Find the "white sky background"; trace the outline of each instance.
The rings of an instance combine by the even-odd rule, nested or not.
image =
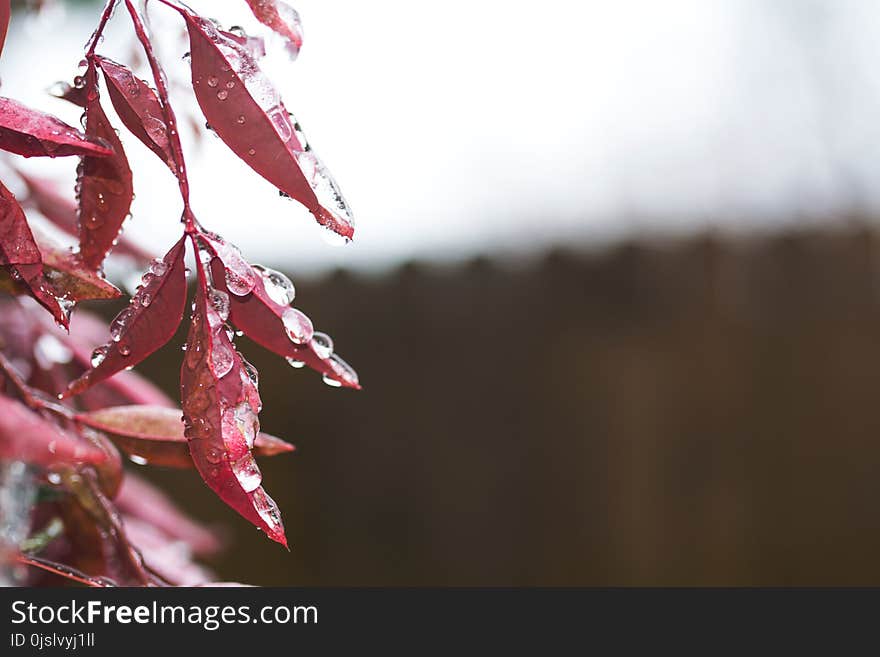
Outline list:
[[[880,4],[864,0],[616,0],[590,1],[448,0],[439,4],[396,0],[292,0],[304,21],[305,45],[296,63],[271,54],[266,65],[312,144],[338,180],[357,216],[356,242],[340,249],[328,245],[306,211],[285,199],[209,135],[199,144],[185,133],[196,211],[202,223],[239,245],[252,260],[304,272],[339,266],[378,268],[410,258],[457,259],[479,253],[528,253],[555,243],[595,243],[627,235],[688,230],[709,226],[736,230],[824,220],[854,207],[877,211],[880,194]],[[100,9],[95,5],[27,20],[16,16],[0,67],[2,91],[76,123],[78,110],[44,94],[54,80],[71,79]],[[123,133],[135,174],[135,217],[128,230],[158,250],[174,240],[180,208],[173,178],[149,151]],[[180,59],[188,47],[175,14],[151,1],[155,29],[162,34],[162,54],[173,78],[187,82],[187,65]],[[228,25],[255,26],[242,0],[193,0],[189,4]],[[119,61],[132,62],[125,13],[119,11],[101,51]],[[198,109],[183,83],[171,92],[181,119]],[[52,162],[54,173],[71,176],[75,161]]]

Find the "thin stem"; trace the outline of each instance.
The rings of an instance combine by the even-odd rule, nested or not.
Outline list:
[[[108,580],[92,577],[81,572],[71,567],[53,562],[39,557],[19,554],[16,558],[19,563],[38,568],[91,587],[107,587],[116,586]]]
[[[103,12],[98,26],[90,39],[86,55],[89,57],[93,55],[102,35],[107,23],[112,15],[119,0],[108,0]]]
[[[126,7],[131,17],[136,34],[141,43],[150,66],[163,112],[167,129],[171,154],[176,167],[176,171],[184,207],[182,219],[185,225],[186,232],[191,234],[196,232],[195,218],[190,206],[189,195],[189,184],[187,176],[182,146],[180,142],[176,118],[170,102],[168,90],[164,73],[156,57],[142,20],[136,8],[131,0],[125,0]]]

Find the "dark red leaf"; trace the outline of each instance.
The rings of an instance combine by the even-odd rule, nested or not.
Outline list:
[[[101,107],[97,91],[97,81],[95,69],[91,66],[87,72],[88,100],[86,106],[86,135],[91,138],[105,140],[113,149],[113,155],[105,158],[87,156],[83,157],[78,171],[80,252],[86,265],[98,270],[107,254],[113,247],[128,215],[133,197],[132,173],[118,136]]]
[[[286,3],[280,0],[246,0],[256,18],[262,23],[283,37],[287,42],[287,49],[292,59],[296,58],[299,53],[303,40],[300,19],[296,10]]]
[[[115,502],[121,512],[128,517],[133,517],[148,523],[174,539],[185,542],[196,555],[208,555],[216,553],[221,547],[220,541],[215,533],[187,516],[160,490],[132,472],[128,472]]]
[[[0,53],[2,53],[3,48],[11,16],[11,0],[0,0]]]
[[[131,405],[106,408],[77,415],[77,421],[107,434],[124,453],[150,465],[178,468],[191,468],[195,466],[190,455],[180,410],[154,406]],[[293,451],[295,447],[282,439],[260,432],[254,441],[253,453],[258,456],[270,456]]]
[[[85,136],[77,130],[53,116],[27,107],[12,99],[0,97],[0,149],[28,157],[37,156],[47,156],[52,157],[76,155],[98,157],[106,157],[113,154],[112,147],[94,138],[99,135]]]
[[[42,256],[45,276],[52,286],[56,295],[77,302],[84,300],[102,300],[119,298],[122,294],[117,288],[96,272],[83,266],[82,261],[78,254],[72,253],[69,248],[61,247],[37,230],[34,236]]]
[[[227,293],[230,301],[230,322],[260,345],[286,358],[293,367],[307,366],[323,374],[328,384],[360,389],[358,376],[354,369],[333,352],[333,342],[326,334],[315,332],[311,321],[305,314],[289,305],[293,298],[293,286],[284,274],[262,267],[253,267],[244,261],[236,248],[214,234],[203,234],[202,242],[212,258],[213,279],[217,289]]]
[[[258,414],[261,404],[255,381],[255,372],[237,352],[228,335],[224,323],[228,314],[228,299],[226,294],[217,290],[209,290],[207,280],[208,272],[200,265],[199,280],[185,356],[181,371],[181,394],[187,437],[192,458],[203,480],[227,504],[277,542],[287,545],[279,509],[261,486],[262,476],[251,451],[259,429]]]
[[[69,304],[62,305],[44,275],[42,256],[27,223],[24,213],[14,196],[5,186],[0,183],[0,265],[7,267],[15,280],[25,286],[30,294],[51,313],[57,322],[67,328],[69,315]]]
[[[92,358],[93,367],[72,383],[63,396],[67,397],[79,393],[125,369],[139,363],[166,343],[174,334],[182,318],[187,294],[184,260],[185,250],[185,238],[181,238],[161,260],[153,264],[151,271],[144,275],[144,283],[127,307],[115,319],[111,327],[111,341],[96,351]]]
[[[111,101],[116,111],[126,128],[159,157],[175,173],[176,167],[170,149],[167,130],[162,107],[156,93],[145,81],[135,76],[128,67],[103,57],[96,57],[97,61],[104,75]]]
[[[270,80],[265,76],[252,56],[237,40],[223,34],[210,22],[181,7],[165,2],[175,8],[185,17],[190,37],[192,80],[196,97],[209,124],[230,149],[253,169],[285,194],[297,200],[309,209],[320,224],[349,239],[353,237],[354,227],[350,210],[330,174],[306,144],[298,125],[289,114]]]
[[[61,194],[54,183],[17,171],[18,175],[26,184],[28,192],[27,201],[52,223],[66,233],[74,236],[78,236],[78,208],[73,198]],[[114,254],[129,256],[140,262],[147,262],[155,256],[122,235],[113,250]]]
[[[18,460],[47,467],[57,464],[71,464],[82,463],[99,464],[105,461],[107,457],[103,451],[94,445],[64,430],[45,419],[19,402],[4,395],[0,395],[0,459],[9,460]]]

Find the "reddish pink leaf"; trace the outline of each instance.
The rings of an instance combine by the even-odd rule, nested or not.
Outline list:
[[[95,68],[91,64],[86,75],[87,102],[86,107],[86,135],[92,138],[99,138],[110,144],[115,152],[108,158],[84,157],[78,170],[80,251],[85,265],[98,269],[117,239],[123,224],[128,215],[133,196],[132,174],[120,140],[101,107],[97,91],[97,81]]]
[[[350,210],[330,174],[305,143],[298,125],[291,117],[270,80],[265,76],[252,56],[237,40],[224,35],[210,22],[180,7],[163,0],[178,10],[186,19],[191,45],[192,82],[197,99],[209,124],[230,149],[253,169],[285,194],[297,200],[309,209],[320,224],[349,239],[353,236],[354,226]]]
[[[180,410],[153,406],[131,405],[106,408],[79,414],[77,421],[107,434],[123,452],[151,465],[178,468],[193,468],[194,464],[190,455]],[[253,448],[254,455],[270,456],[293,451],[295,446],[268,434],[258,433]]]
[[[208,555],[216,553],[221,547],[220,541],[215,533],[185,515],[162,491],[132,472],[128,472],[115,502],[120,510],[127,516],[136,518],[148,523],[174,539],[185,542],[197,555]]]
[[[69,464],[82,463],[99,464],[105,461],[107,457],[103,451],[94,445],[56,426],[19,402],[4,395],[0,395],[0,459],[9,460],[19,460],[29,463],[48,467],[57,464]]]
[[[69,248],[61,247],[37,230],[34,235],[42,256],[45,276],[52,286],[57,296],[62,296],[71,301],[114,299],[122,296],[120,290],[94,271],[84,267],[78,254],[72,253]]]
[[[179,586],[190,586],[201,585],[214,579],[213,573],[193,561],[190,551],[185,549],[181,550],[180,542],[149,523],[134,517],[124,516],[123,523],[127,537],[133,546],[143,554],[146,566],[171,584]]]
[[[56,321],[67,328],[69,313],[61,304],[44,275],[42,257],[27,222],[23,211],[12,193],[0,182],[0,265],[8,267],[15,280],[25,286],[30,294],[42,305],[51,312]]]
[[[255,381],[255,372],[238,353],[227,334],[224,323],[228,313],[228,299],[225,293],[209,289],[206,282],[207,270],[200,269],[199,281],[181,376],[181,387],[186,435],[193,460],[203,480],[227,504],[277,542],[287,545],[279,509],[261,486],[262,476],[251,451],[259,429],[258,414],[261,404]]]
[[[287,50],[292,58],[296,58],[302,45],[302,29],[298,13],[288,4],[280,0],[246,0],[256,18],[262,23],[283,37],[287,42]]]
[[[174,334],[182,318],[187,294],[184,260],[185,250],[184,238],[181,238],[165,256],[163,260],[155,263],[144,277],[143,285],[132,299],[128,307],[117,316],[111,326],[111,341],[96,351],[92,358],[92,368],[71,384],[63,396],[67,397],[77,394],[127,368],[136,365],[165,344]]]
[[[70,235],[78,235],[78,207],[72,197],[68,197],[60,193],[55,185],[50,181],[25,174],[17,170],[18,174],[26,184],[28,191],[27,201],[31,204],[44,216],[56,226]],[[113,250],[114,254],[129,256],[140,262],[147,262],[155,256],[145,251],[139,246],[122,235]]]
[[[333,341],[327,334],[315,332],[311,321],[305,314],[289,305],[293,295],[293,286],[284,274],[261,267],[255,268],[245,262],[236,248],[215,235],[204,233],[202,242],[212,259],[211,264],[214,282],[218,289],[227,293],[230,301],[230,322],[260,345],[286,358],[295,367],[307,366],[323,374],[327,383],[331,385],[360,389],[358,376],[354,369],[333,352]]]
[[[0,0],[0,54],[2,52],[11,16],[11,0]]]
[[[103,135],[92,135],[86,136],[54,116],[29,108],[12,99],[0,97],[0,149],[26,156],[47,156],[52,157],[76,155],[98,157],[106,157],[113,154],[112,148],[95,138]]]
[[[135,76],[129,68],[103,57],[96,57],[97,61],[104,75],[112,104],[126,128],[159,157],[175,173],[176,167],[170,149],[162,106],[154,90],[143,80]]]

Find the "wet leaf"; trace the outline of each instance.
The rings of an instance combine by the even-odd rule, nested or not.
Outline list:
[[[85,264],[95,269],[99,268],[105,257],[113,247],[128,215],[133,197],[132,173],[118,136],[101,107],[97,90],[97,81],[95,67],[91,64],[86,76],[87,101],[86,108],[86,135],[94,139],[101,139],[113,147],[113,156],[102,158],[88,156],[83,157],[78,172],[80,253]]]
[[[0,55],[2,52],[6,37],[11,16],[11,0],[0,0]]]
[[[285,194],[297,200],[310,210],[320,224],[349,239],[354,235],[354,225],[350,210],[331,175],[306,144],[298,125],[288,112],[271,82],[263,73],[247,49],[236,40],[220,32],[215,25],[183,8],[171,4],[185,17],[190,37],[192,81],[196,97],[209,124],[230,149],[254,170]]]
[[[53,182],[26,174],[18,170],[18,175],[26,183],[28,194],[25,200],[34,207],[53,224],[64,232],[73,236],[77,236],[79,231],[78,208],[73,196],[69,197],[61,193]],[[112,253],[130,257],[139,262],[147,262],[155,256],[146,251],[122,234]]]
[[[8,98],[0,97],[0,150],[4,150],[28,157],[39,156],[55,157],[77,155],[99,158],[113,155],[113,146],[97,139],[98,135],[86,136],[54,116],[27,107],[17,101]]]
[[[153,406],[130,405],[106,408],[77,415],[77,421],[107,434],[123,452],[150,465],[178,468],[193,468],[194,464],[190,455],[180,410]],[[258,456],[270,456],[293,451],[295,446],[268,434],[259,433],[254,443],[253,453]]]
[[[71,384],[64,396],[75,395],[127,368],[136,365],[165,344],[174,334],[182,318],[187,294],[184,260],[185,244],[183,236],[165,256],[163,260],[156,262],[144,277],[144,283],[130,303],[116,318],[111,326],[111,341],[96,350],[92,357],[92,368]]]
[[[26,219],[23,211],[12,193],[0,182],[0,265],[6,267],[15,281],[25,287],[31,296],[53,314],[54,320],[67,328],[69,313],[60,303],[44,274],[42,257]]]
[[[143,80],[135,76],[129,68],[103,57],[96,57],[98,64],[103,72],[112,104],[126,128],[161,159],[175,173],[176,167],[170,149],[163,110],[155,91]]]
[[[181,392],[186,434],[192,459],[203,480],[224,502],[264,532],[274,541],[287,545],[280,513],[275,503],[262,489],[262,476],[251,451],[259,429],[258,415],[261,403],[251,366],[244,361],[228,337],[224,323],[228,312],[228,300],[222,300],[225,294],[209,289],[207,281],[208,272],[200,267],[199,283],[187,341],[187,350],[181,370]]]
[[[287,44],[287,50],[292,60],[297,57],[301,48],[303,39],[301,23],[298,13],[289,5],[281,0],[246,0],[256,18],[262,23],[284,38]]]
[[[256,343],[286,358],[293,366],[307,366],[324,375],[326,382],[349,388],[360,389],[358,376],[354,369],[334,353],[332,340],[326,334],[315,332],[311,321],[304,313],[290,306],[292,286],[286,276],[263,267],[256,268],[239,259],[238,251],[216,235],[204,235],[203,243],[213,258],[211,262],[213,277],[217,289],[227,293],[229,300],[229,321]],[[242,263],[251,271],[252,286],[246,294],[240,294],[247,286],[241,287],[236,294],[230,284],[239,285],[244,277]]]
[[[49,467],[56,464],[69,464],[82,463],[99,464],[106,460],[106,455],[101,449],[71,433],[65,431],[12,398],[0,394],[0,459],[11,460],[20,460],[31,464]]]

